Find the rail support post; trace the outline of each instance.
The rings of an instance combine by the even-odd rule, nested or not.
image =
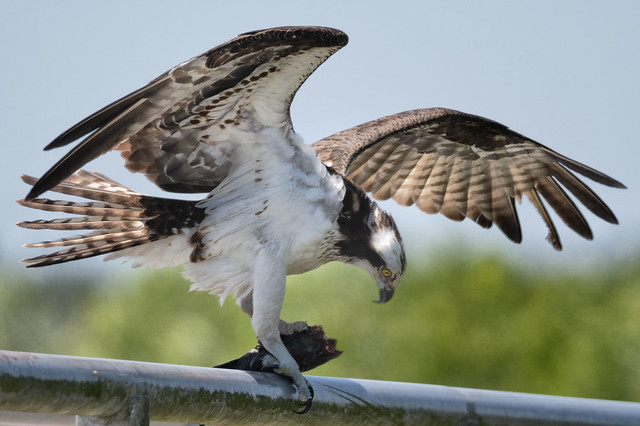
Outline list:
[[[148,397],[140,395],[131,396],[129,409],[108,418],[85,416],[76,416],[76,426],[149,426],[150,422],[150,405]]]

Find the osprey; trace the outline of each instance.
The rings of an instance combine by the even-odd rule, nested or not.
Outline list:
[[[86,137],[40,178],[22,177],[32,188],[21,204],[31,208],[82,215],[69,218],[20,222],[21,227],[39,229],[91,230],[82,236],[26,245],[30,247],[67,247],[53,253],[24,260],[32,266],[44,266],[110,253],[107,259],[126,257],[141,266],[185,265],[184,275],[193,282],[192,288],[224,297],[231,294],[249,316],[259,342],[272,354],[275,371],[293,380],[306,413],[312,402],[312,391],[280,337],[304,329],[305,324],[280,321],[287,274],[301,274],[333,260],[362,267],[378,284],[381,304],[390,300],[406,265],[402,239],[391,216],[370,199],[366,191],[379,200],[392,199],[404,206],[415,204],[426,213],[440,213],[457,222],[467,218],[488,229],[494,223],[509,239],[520,243],[522,234],[514,202],[526,196],[539,212],[549,230],[548,241],[560,251],[561,240],[542,200],[546,201],[569,227],[588,240],[593,236],[588,223],[562,186],[605,222],[618,223],[610,208],[571,171],[605,185],[624,189],[624,185],[602,173],[562,155],[492,120],[448,109],[434,108],[407,111],[372,121],[327,137],[308,147],[294,131],[289,112],[292,99],[303,82],[325,60],[348,42],[347,35],[339,30],[319,27],[282,27],[246,33],[173,68],[144,87],[116,101],[78,123],[51,142],[45,149],[57,148]],[[86,163],[111,150],[119,150],[129,171],[139,172],[168,192],[205,194],[198,202],[149,196],[129,189],[100,174],[80,170]],[[38,197],[46,190],[86,198],[89,202],[51,200]]]

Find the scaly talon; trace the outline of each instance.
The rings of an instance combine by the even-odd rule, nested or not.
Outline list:
[[[280,320],[279,323],[279,332],[281,335],[288,336],[298,333],[302,332],[307,331],[309,327],[307,323],[303,321],[295,321],[290,323]]]
[[[279,367],[279,363],[277,359],[271,355],[270,354],[266,354],[260,361],[261,365],[259,369],[255,371],[270,372],[274,372],[275,369]]]
[[[310,394],[305,403],[301,403],[300,405],[305,407],[300,411],[294,411],[294,413],[302,415],[303,414],[305,414],[310,411],[312,404],[314,396],[314,391],[311,385],[308,385],[308,390]]]

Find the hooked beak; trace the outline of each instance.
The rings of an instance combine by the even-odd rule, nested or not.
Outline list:
[[[376,303],[383,304],[381,303],[386,303],[388,301],[393,297],[395,288],[394,286],[386,283],[380,282],[378,282],[379,288],[379,290],[380,300],[376,301]]]

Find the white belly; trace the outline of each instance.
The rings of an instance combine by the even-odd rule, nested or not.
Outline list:
[[[294,146],[264,142],[248,146],[244,145],[238,148],[237,157],[248,159],[233,171],[200,205],[206,209],[207,214],[198,231],[202,249],[198,254],[199,260],[186,266],[185,276],[194,282],[192,289],[206,291],[220,295],[223,300],[229,294],[235,292],[236,300],[248,295],[252,288],[251,278],[253,270],[253,262],[258,251],[267,244],[276,249],[277,258],[273,260],[282,262],[289,274],[302,273],[321,266],[325,239],[335,226],[344,192],[344,187],[341,177],[330,174],[317,158],[311,148],[301,144]]]

